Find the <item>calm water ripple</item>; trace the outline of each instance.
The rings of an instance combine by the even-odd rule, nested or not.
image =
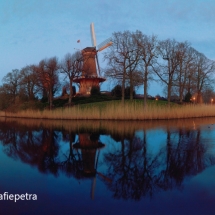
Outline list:
[[[0,214],[42,214],[111,214],[135,215],[142,214],[214,214],[215,206],[215,118],[171,121],[126,122],[96,121],[58,121],[20,120],[0,118]],[[23,200],[19,199],[15,202],[15,197],[9,197],[10,194],[23,194]],[[31,199],[35,194],[37,200]]]

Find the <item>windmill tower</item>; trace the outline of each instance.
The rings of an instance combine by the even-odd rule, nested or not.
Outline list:
[[[101,82],[104,82],[106,79],[100,76],[100,69],[99,64],[98,57],[97,53],[112,45],[111,39],[107,39],[96,48],[96,40],[94,28],[94,24],[92,23],[91,22],[90,29],[91,33],[92,47],[88,47],[84,48],[81,52],[83,57],[83,64],[82,75],[73,81],[79,84],[79,94],[84,95],[90,95],[90,94],[92,87],[99,87]]]

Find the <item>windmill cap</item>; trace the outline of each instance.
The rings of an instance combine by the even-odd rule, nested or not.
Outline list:
[[[81,51],[88,52],[96,51],[96,48],[94,47],[87,47],[85,48]]]

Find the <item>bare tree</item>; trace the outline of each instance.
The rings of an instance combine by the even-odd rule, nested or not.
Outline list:
[[[135,40],[137,44],[137,47],[139,52],[139,56],[143,65],[142,72],[143,70],[143,75],[144,95],[144,107],[146,107],[147,103],[147,92],[148,82],[151,77],[149,76],[151,75],[153,71],[152,68],[155,63],[157,59],[158,51],[157,47],[158,43],[157,37],[153,35],[152,36],[148,36],[141,33],[143,32],[138,31],[137,30],[135,34],[133,34]]]
[[[21,69],[20,74],[20,85],[24,91],[27,96],[29,100],[34,100],[39,90],[38,84],[38,80],[37,75],[34,70],[34,65],[29,65],[31,66],[27,66]]]
[[[213,104],[214,104],[215,98],[215,94],[214,89],[213,87],[209,85],[209,86],[204,87],[203,91],[202,92],[203,101],[206,103]]]
[[[5,109],[12,103],[11,100],[12,102],[11,95],[7,92],[7,88],[6,84],[3,84],[3,86],[0,86],[0,110],[4,110]]]
[[[49,101],[49,106],[51,110],[53,106],[53,95],[59,82],[58,77],[58,71],[59,67],[58,65],[58,61],[56,57],[52,57],[52,58],[41,60],[38,66],[34,68],[37,73],[40,83],[40,87],[42,87],[43,91],[43,97],[46,93],[48,95]]]
[[[129,79],[130,89],[130,98],[133,99],[133,94],[134,84],[133,75],[136,74],[139,59],[138,50],[134,43],[134,40],[132,36],[132,33],[128,31],[124,31],[126,32],[117,32],[113,33],[112,37],[112,41],[113,43],[111,47],[110,45],[109,51],[105,52],[104,57],[105,61],[106,59],[108,63],[107,73],[106,71],[106,76],[118,79],[122,84],[122,101],[124,104],[125,93],[125,89],[126,79]]]
[[[191,83],[191,79],[193,76],[193,69],[194,51],[193,51],[194,49],[189,46],[191,45],[187,42],[182,42],[184,43],[178,43],[178,48],[177,46],[178,52],[178,56],[177,54],[178,60],[178,67],[176,73],[176,80],[174,84],[174,86],[178,89],[179,97],[179,101],[182,103],[184,97],[184,93],[187,85],[189,85],[189,89],[191,88],[190,83]]]
[[[213,80],[212,75],[214,73],[215,69],[215,62],[205,57],[205,55],[196,51],[195,54],[195,60],[194,58],[195,64],[195,69],[194,73],[196,85],[197,97],[196,99],[197,103],[201,103],[201,94],[204,87],[210,85],[210,84]]]
[[[174,40],[166,39],[168,40],[160,41],[158,47],[158,52],[161,57],[161,62],[159,62],[158,67],[154,67],[154,70],[155,72],[163,83],[166,84],[167,88],[167,94],[168,104],[170,104],[171,95],[171,91],[173,84],[175,80],[176,71],[177,71],[179,63],[179,57],[180,53],[178,49],[178,43]],[[166,62],[163,61],[167,61],[167,65]]]
[[[11,99],[11,102],[14,103],[15,103],[16,96],[18,95],[20,83],[19,84],[20,78],[20,71],[18,69],[14,69],[14,70],[11,71],[13,72],[9,72],[5,77],[4,75],[2,82],[3,80],[3,87],[5,92],[7,92],[8,98],[9,99]]]
[[[61,61],[60,66],[60,72],[64,74],[69,80],[69,88],[70,92],[69,96],[69,100],[68,104],[71,105],[72,101],[73,91],[72,86],[74,78],[77,78],[82,75],[81,74],[82,70],[83,62],[82,54],[79,52],[75,52],[72,56],[70,53],[66,54],[63,60]]]

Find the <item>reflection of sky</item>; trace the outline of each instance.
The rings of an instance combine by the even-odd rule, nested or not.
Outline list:
[[[205,132],[202,133],[202,138],[204,138],[204,144],[207,145],[208,149],[208,153],[213,154],[215,154],[215,142],[212,140],[215,140],[215,124],[208,124],[210,125],[202,126],[201,125],[201,130]]]
[[[103,158],[104,154],[108,152],[112,152],[121,150],[121,145],[120,143],[115,141],[108,135],[100,135],[100,138],[99,138],[101,142],[105,144],[105,148],[100,149],[99,152],[98,168],[97,169],[98,171],[104,174],[108,167],[105,163],[104,161],[103,163]],[[98,154],[98,149],[97,152]]]
[[[164,191],[157,194],[153,200],[153,208],[150,208],[149,214],[157,213],[160,214],[174,214],[178,215],[185,214],[207,214],[211,215],[214,214],[215,206],[214,208],[215,195],[214,191],[215,185],[214,178],[215,171],[215,167],[211,167],[189,180],[185,180],[182,191],[178,190],[174,190]],[[162,201],[162,204],[159,202]]]
[[[155,34],[160,39],[174,38],[179,41],[186,41],[190,42],[192,46],[200,52],[205,54],[209,58],[215,60],[215,38],[214,40],[215,30],[214,26],[215,20],[215,1],[211,0],[176,0],[172,1],[168,0],[149,0],[137,0],[133,1],[125,0],[111,0],[107,1],[101,0],[93,0],[89,1],[83,0],[76,1],[66,0],[55,0],[49,1],[39,0],[35,1],[23,0],[12,0],[8,1],[0,0],[0,45],[1,49],[0,56],[0,80],[9,72],[13,69],[20,69],[25,66],[31,64],[37,64],[41,59],[57,56],[60,61],[67,52],[74,52],[74,48],[83,48],[91,45],[90,33],[89,28],[91,22],[94,22],[95,26],[96,36],[98,44],[111,36],[113,32],[129,30],[132,31],[140,30],[147,35]],[[149,89],[149,93],[154,95],[163,93],[157,84],[152,84]],[[102,62],[103,54],[100,54],[101,61],[100,65],[104,68],[106,64]],[[108,85],[104,83],[104,89],[108,89]],[[79,38],[81,41],[81,45],[76,43]]]
[[[33,167],[16,159],[15,160],[9,157],[4,153],[5,147],[0,144],[0,193],[7,191],[11,193],[34,193],[38,194],[38,202],[18,202],[11,207],[11,202],[0,202],[1,210],[6,208],[13,211],[20,210],[27,211],[27,214],[68,214],[68,211],[72,211],[72,214],[123,214],[127,215],[134,214],[186,214],[212,214],[215,209],[215,192],[215,167],[213,166],[206,169],[198,175],[185,178],[182,188],[163,191],[156,192],[152,199],[142,197],[140,201],[117,199],[112,198],[113,193],[108,189],[102,178],[98,174],[96,177],[96,184],[94,192],[94,200],[91,199],[91,189],[94,178],[79,180],[72,177],[68,177],[61,173],[56,177],[51,174],[43,174],[39,173],[36,167]],[[166,147],[166,142],[167,134],[164,128],[147,130],[146,136],[147,138],[147,155],[154,157],[158,154],[160,150]],[[121,149],[121,142],[116,142],[108,135],[100,135],[100,141],[105,144],[105,148],[100,150],[98,171],[105,175],[108,166],[103,161],[103,155],[108,152],[114,152]],[[213,154],[214,150],[215,131],[213,127],[201,126],[201,140],[209,140],[206,144],[210,145],[208,153]],[[64,154],[68,154],[69,146],[68,141],[63,141],[60,132],[55,132],[59,134],[58,139],[58,143],[60,147],[59,155],[57,159],[62,159]],[[171,129],[175,132],[171,136],[176,144],[178,140],[176,129]],[[135,135],[143,140],[143,131],[137,131]]]
[[[157,128],[159,129],[146,130],[146,135],[147,149],[147,153],[152,154],[158,154],[161,149],[162,148],[166,146],[166,130],[165,130],[162,128]],[[136,131],[136,136],[142,139],[143,139],[143,131],[138,131],[137,133]]]

